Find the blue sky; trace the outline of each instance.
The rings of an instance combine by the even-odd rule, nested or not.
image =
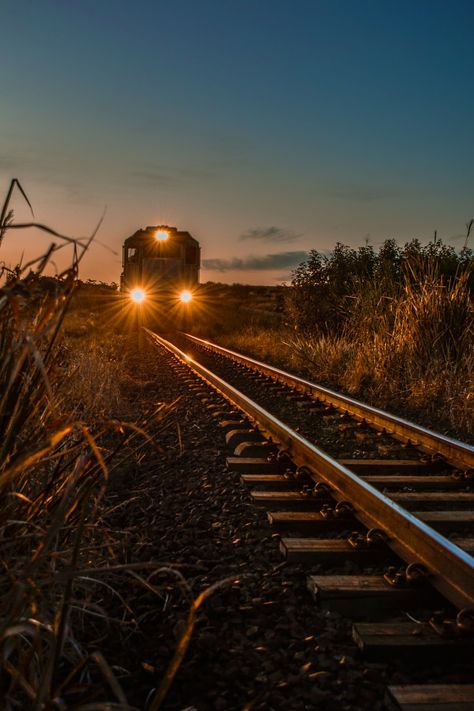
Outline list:
[[[202,243],[203,279],[273,284],[285,279],[310,249],[330,250],[337,241],[358,246],[368,237],[375,247],[388,237],[430,239],[433,231],[460,247],[465,222],[474,216],[474,71],[474,2],[426,0],[343,0],[69,0],[1,0],[0,13],[3,28],[0,55],[0,187],[5,191],[11,178],[18,177],[31,198],[37,218],[70,235],[87,235],[107,208],[99,239],[119,253],[122,240],[142,225],[166,223],[190,230]],[[84,262],[82,277],[118,281],[121,259],[96,244]],[[0,258],[12,264],[23,249],[28,255],[46,243],[43,235],[11,233],[2,247]],[[19,199],[15,204],[18,220],[27,215]]]

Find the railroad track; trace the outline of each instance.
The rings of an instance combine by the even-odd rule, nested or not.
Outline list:
[[[255,503],[267,508],[269,522],[281,534],[280,547],[285,559],[323,568],[327,572],[308,576],[308,586],[320,606],[371,622],[354,622],[353,639],[366,657],[407,654],[464,661],[472,660],[474,648],[474,510],[474,448],[322,388],[314,384],[192,336],[178,339],[179,346],[148,330],[153,340],[187,364],[201,379],[235,408],[233,416],[222,413],[222,404],[214,404],[229,446],[235,453],[226,460],[230,469],[239,472]],[[465,684],[439,687],[389,688],[388,696],[395,708],[447,708],[473,708],[474,686]],[[401,622],[400,609],[415,613]]]

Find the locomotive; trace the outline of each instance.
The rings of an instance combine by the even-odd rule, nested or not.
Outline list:
[[[129,296],[132,303],[161,316],[179,315],[193,299],[199,284],[200,250],[199,242],[188,232],[166,225],[157,225],[140,229],[124,241],[123,248],[123,269],[120,280],[121,293]]]

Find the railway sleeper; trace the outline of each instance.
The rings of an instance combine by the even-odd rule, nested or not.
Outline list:
[[[389,686],[386,691],[384,702],[387,711],[471,711],[474,707],[474,684],[437,684],[435,685],[411,685]]]
[[[234,420],[240,422],[242,418],[242,412],[234,410],[230,411],[222,406],[218,408],[212,408],[212,416],[221,421],[225,421]]]
[[[397,615],[403,609],[419,607],[421,605],[433,608],[437,605],[442,605],[442,599],[433,588],[427,585],[423,586],[393,586],[381,575],[310,575],[307,581],[307,585],[318,606],[326,610],[337,613],[355,620],[368,619],[375,621],[388,615]]]
[[[458,492],[462,487],[462,483],[454,477],[441,475],[429,476],[421,475],[407,476],[394,474],[387,476],[381,475],[361,476],[361,479],[377,488],[384,488],[388,489],[397,488],[405,488],[430,491],[454,489]]]
[[[349,469],[355,473],[368,476],[375,475],[407,475],[439,471],[446,469],[446,465],[441,462],[432,462],[431,460],[423,459],[370,459],[365,460],[361,459],[337,459],[338,463]]]
[[[280,543],[280,550],[287,561],[291,563],[301,563],[306,565],[327,564],[336,566],[341,565],[349,561],[359,563],[373,563],[382,560],[393,561],[396,557],[386,545],[367,545],[354,547],[348,540],[335,538],[330,539],[312,538],[281,538]]]
[[[362,526],[352,514],[345,512],[341,515],[324,515],[320,512],[312,511],[281,511],[277,510],[267,513],[269,523],[277,530],[301,530],[318,533],[330,530],[352,530]],[[440,532],[446,532],[454,530],[463,530],[468,531],[474,529],[474,512],[464,511],[414,511],[413,515]]]
[[[267,513],[269,523],[281,533],[284,532],[291,534],[306,533],[305,539],[311,541],[313,536],[326,532],[357,531],[365,530],[362,524],[352,516],[332,517],[325,516],[319,512],[305,511],[298,512],[292,511],[276,511]],[[469,554],[474,556],[474,537],[469,537],[451,536],[450,541]],[[307,546],[312,545],[308,542]],[[418,516],[420,519],[424,516]]]
[[[408,509],[413,505],[420,506],[440,505],[441,504],[461,506],[472,506],[474,503],[474,492],[436,492],[428,493],[400,492],[389,494],[392,500]]]
[[[278,510],[276,511],[267,513],[268,520],[272,527],[281,532],[287,531],[298,532],[316,535],[328,532],[333,532],[361,530],[365,528],[354,516],[349,514],[329,517],[324,515],[320,512],[312,511],[284,511]]]
[[[268,491],[252,490],[250,493],[252,500],[256,505],[264,506],[269,510],[277,510],[288,507],[302,511],[314,511],[316,507],[319,509],[325,504],[334,503],[329,495],[318,497],[317,499],[310,495],[303,494],[298,491]]]
[[[391,659],[401,656],[425,663],[434,660],[444,661],[448,659],[463,662],[473,661],[474,655],[474,639],[470,637],[455,636],[447,637],[439,635],[429,623],[395,622],[367,623],[355,623],[352,628],[352,637],[360,652],[369,660]]]
[[[474,530],[474,511],[453,510],[447,511],[414,511],[413,515],[436,530],[447,533],[454,530],[470,531]]]
[[[248,486],[261,487],[274,490],[289,490],[295,487],[295,482],[292,476],[284,474],[243,474],[240,478],[241,484]]]
[[[255,457],[249,456],[234,456],[232,457],[227,457],[226,462],[227,468],[233,471],[241,474],[258,472],[259,473],[285,473],[287,466],[285,462],[266,457],[259,456]]]

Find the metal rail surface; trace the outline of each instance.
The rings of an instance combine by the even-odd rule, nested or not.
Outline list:
[[[448,462],[461,469],[469,469],[474,468],[474,447],[449,437],[434,432],[423,427],[373,407],[284,371],[190,334],[185,334],[187,338],[203,346],[272,377],[281,382],[325,402],[329,403],[359,419],[363,419],[379,428],[385,429],[388,433],[405,440],[410,440],[415,446],[419,446],[429,452],[442,455]]]
[[[171,343],[149,330],[145,329],[155,342],[171,352],[234,405],[246,413],[265,433],[283,447],[297,466],[307,467],[316,481],[323,479],[330,487],[332,496],[339,501],[350,501],[359,520],[369,529],[379,529],[385,533],[388,545],[402,559],[408,563],[422,563],[427,570],[431,584],[459,609],[474,609],[474,558],[391,500],[368,483],[340,464],[232,386],[224,381]]]

